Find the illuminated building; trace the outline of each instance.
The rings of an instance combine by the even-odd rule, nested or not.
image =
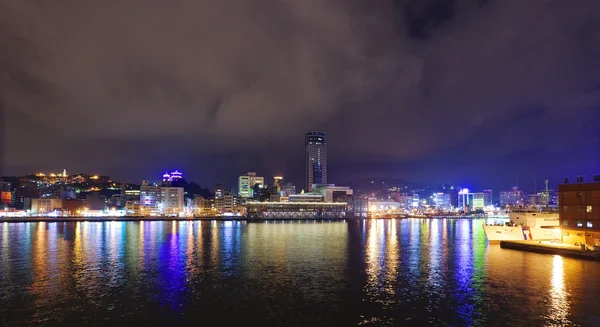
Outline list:
[[[276,188],[277,192],[279,192],[281,191],[281,187],[283,183],[284,179],[284,178],[280,176],[275,176],[274,179],[273,187]]]
[[[412,197],[412,208],[418,208],[420,207],[420,203],[419,196],[416,192]]]
[[[148,183],[148,181],[143,181],[140,190],[140,208],[142,216],[155,216],[160,214],[159,206],[161,193],[160,187],[153,185]]]
[[[459,191],[458,196],[458,208],[473,210],[477,210],[485,208],[484,201],[485,196],[483,192],[477,193],[471,193],[470,190],[465,188]]]
[[[232,192],[230,190],[226,190],[222,184],[217,184],[215,191],[214,207],[215,207],[216,214],[221,215],[232,215],[234,211],[235,199]]]
[[[486,189],[482,191],[484,195],[484,207],[493,206],[493,191],[490,189]]]
[[[182,179],[182,173],[177,170],[174,171],[170,173],[166,172],[162,175],[163,186],[170,186],[172,182],[177,181]]]
[[[295,194],[289,195],[288,200],[290,202],[323,202],[323,196],[319,194],[305,193],[301,194]]]
[[[239,176],[238,183],[238,196],[241,198],[253,198],[253,193],[254,187],[257,185],[264,185],[264,177],[256,176],[256,172],[248,172],[247,175]]]
[[[195,195],[193,199],[192,206],[194,211],[194,215],[197,216],[202,216],[206,214],[204,213],[210,213],[210,211],[206,212],[205,211],[205,202],[207,202],[205,198],[199,195]]]
[[[362,198],[352,198],[348,199],[346,213],[347,217],[354,217],[369,218],[369,202],[368,198]]]
[[[282,184],[280,188],[280,195],[286,197],[296,193],[296,187],[292,184],[290,182],[286,182]]]
[[[411,194],[405,193],[393,193],[390,197],[400,204],[400,207],[406,210],[410,210],[412,208],[413,202],[413,197]]]
[[[60,199],[48,198],[32,198],[31,201],[31,215],[40,215],[47,214],[56,210],[62,210],[62,202]]]
[[[499,196],[499,200],[500,206],[520,206],[524,205],[524,201],[522,192],[519,190],[517,186],[514,186],[511,191],[504,191],[500,192]]]
[[[390,214],[399,213],[405,211],[401,207],[399,202],[393,201],[379,201],[375,200],[373,201],[369,201],[368,205],[369,205],[368,209],[369,213],[377,215],[378,214]]]
[[[452,207],[451,196],[450,194],[439,192],[441,193],[435,193],[433,196],[433,201],[436,209],[440,211],[447,212],[451,211]]]
[[[327,144],[325,138],[325,133],[316,131],[310,131],[305,134],[306,168],[306,182],[305,187],[308,192],[312,191],[313,184],[327,184]]]
[[[183,211],[184,207],[184,191],[183,187],[160,187],[160,204],[161,214],[173,216],[174,215],[178,215]]]
[[[132,216],[142,216],[140,203],[141,201],[141,190],[125,190],[125,206],[126,214]]]
[[[600,246],[600,176],[595,176],[593,183],[583,183],[583,178],[578,178],[578,183],[574,184],[563,184],[559,185],[559,215],[560,223],[563,233],[563,242],[572,244],[578,242],[583,244]]]
[[[7,182],[0,181],[0,205],[10,205],[12,200],[11,185],[11,183]]]
[[[304,202],[252,202],[246,204],[247,210],[247,215],[248,219],[271,219],[294,218],[316,219],[331,218],[345,218],[347,203]]]
[[[349,198],[352,198],[353,190],[346,186],[337,186],[334,184],[314,184],[312,193],[319,194],[322,196],[324,202],[347,202]]]

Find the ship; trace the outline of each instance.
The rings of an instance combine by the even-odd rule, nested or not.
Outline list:
[[[559,218],[558,212],[554,211],[538,210],[534,208],[529,208],[525,209],[517,209],[509,211],[505,216],[489,216],[486,221],[483,227],[487,238],[490,243],[499,243],[500,241],[519,240],[546,241],[555,241],[560,239]]]
[[[500,215],[489,215],[486,220],[483,226],[487,238],[490,243],[498,243],[502,241],[516,241],[520,240],[537,241],[550,241],[555,242],[561,239],[561,235],[559,217],[559,213],[548,206],[548,196],[549,192],[546,180],[546,189],[542,198],[546,202],[539,206],[533,206],[526,208],[519,208],[510,210]]]

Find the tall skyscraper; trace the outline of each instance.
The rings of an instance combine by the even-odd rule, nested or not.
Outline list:
[[[305,134],[306,164],[306,189],[308,192],[312,191],[312,184],[327,184],[327,146],[325,138],[325,133],[316,131],[310,131]]]

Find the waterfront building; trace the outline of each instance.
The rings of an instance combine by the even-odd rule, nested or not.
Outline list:
[[[481,210],[485,208],[484,201],[485,195],[483,192],[473,193],[468,189],[464,188],[458,192],[458,203],[457,207],[462,208],[466,211],[471,210]]]
[[[183,187],[161,187],[160,192],[161,190],[160,199],[160,204],[161,214],[170,216],[174,216],[178,215],[183,212],[184,206],[184,191]]]
[[[264,177],[256,176],[256,172],[249,172],[245,175],[239,176],[238,181],[238,196],[241,198],[251,198],[254,196],[253,193],[254,187],[257,185],[264,185]]]
[[[132,216],[140,216],[142,215],[140,203],[141,201],[141,190],[125,190],[125,206],[126,214]]]
[[[583,179],[578,179],[578,183],[572,184],[563,184],[559,185],[559,214],[560,224],[563,234],[563,242],[571,244],[578,242],[582,244],[600,246],[600,176],[595,176],[593,183],[583,183]]]
[[[446,193],[440,192],[433,194],[433,203],[435,207],[438,211],[449,212],[452,208],[451,195]]]
[[[345,218],[347,203],[305,202],[252,202],[247,204],[247,217],[250,219],[274,219],[293,218],[312,219],[335,218]]]
[[[61,201],[63,213],[64,212],[69,215],[74,215],[78,216],[80,215],[82,210],[83,210],[83,201],[79,199],[64,199]]]
[[[106,208],[106,197],[98,192],[90,192],[85,199],[84,207],[92,211],[104,211]]]
[[[408,211],[412,208],[413,198],[414,197],[410,194],[406,193],[393,193],[395,194],[391,194],[391,198],[397,202],[399,203],[401,208]]]
[[[334,184],[313,184],[312,187],[313,191],[311,193],[317,194],[321,195],[324,202],[347,202],[347,200],[353,196],[353,190],[346,186],[337,186]]]
[[[0,205],[2,205],[6,206],[11,204],[12,198],[11,187],[11,183],[9,182],[0,181]]]
[[[399,202],[388,200],[389,201],[369,200],[368,205],[368,212],[372,214],[397,214],[404,211]]]
[[[310,131],[305,134],[305,147],[306,183],[305,185],[307,193],[311,191],[314,184],[327,184],[327,145],[325,137],[325,133],[316,131]]]
[[[31,209],[25,206],[25,198],[41,198],[41,193],[36,183],[27,181],[21,181],[19,188],[14,189],[11,195],[11,205],[16,209]]]
[[[369,199],[360,197],[354,198],[356,197],[352,197],[348,199],[346,213],[347,217],[366,218],[370,217],[369,212]]]
[[[229,190],[226,190],[222,184],[217,184],[215,191],[214,205],[215,211],[217,215],[233,215],[235,201],[233,193]]]
[[[155,216],[160,214],[159,206],[161,194],[161,190],[160,187],[149,183],[148,181],[143,181],[140,190],[140,208],[142,216]]]
[[[288,201],[291,202],[323,202],[323,196],[320,194],[303,193],[301,194],[292,194],[288,196]]]
[[[60,199],[50,198],[30,198],[31,204],[31,215],[44,215],[52,212],[56,210],[62,210],[62,202]]]

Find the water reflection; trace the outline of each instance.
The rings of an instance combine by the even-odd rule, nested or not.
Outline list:
[[[142,321],[148,325],[191,325],[214,320],[223,325],[261,324],[274,325],[497,325],[519,326],[526,325],[599,325],[600,317],[593,306],[600,300],[596,278],[600,272],[600,263],[506,250],[487,244],[480,221],[463,220],[407,219],[403,220],[370,220],[350,222],[280,222],[258,223],[228,222],[104,222],[0,224],[0,325],[58,324],[63,325],[135,325]]]
[[[564,270],[564,262],[562,256],[555,255],[553,259],[551,282],[551,287],[549,291],[550,304],[549,313],[549,319],[551,319],[551,325],[562,326],[569,324],[567,317],[569,313],[569,304],[567,299],[568,295],[565,289]]]

